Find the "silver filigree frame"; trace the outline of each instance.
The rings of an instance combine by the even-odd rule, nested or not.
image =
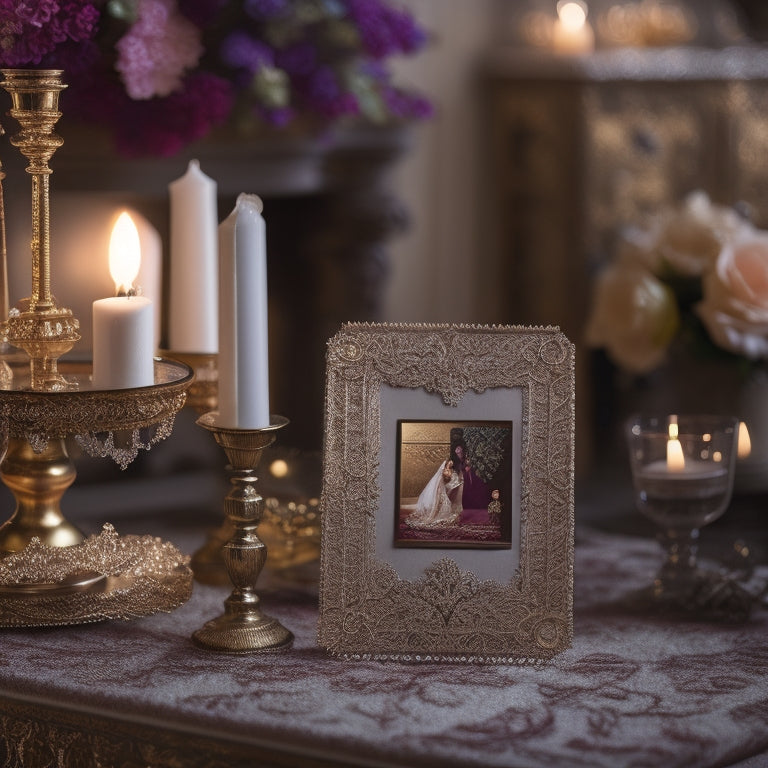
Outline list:
[[[346,324],[328,345],[323,485],[319,643],[330,652],[348,658],[507,663],[539,663],[570,647],[573,631],[573,544],[575,404],[573,344],[556,328],[495,326]],[[395,448],[382,438],[382,426],[401,415],[388,412],[412,401],[417,411],[430,397],[457,419],[466,418],[465,403],[486,418],[513,418],[519,435],[519,547],[492,554],[508,558],[507,577],[486,577],[488,551],[470,551],[478,567],[466,567],[456,551],[429,550],[419,576],[403,577],[401,566],[390,563],[384,537],[392,538],[392,527],[381,525],[383,487],[381,474]],[[518,402],[517,414],[497,411]]]

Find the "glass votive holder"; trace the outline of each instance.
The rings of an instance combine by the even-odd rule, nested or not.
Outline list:
[[[725,602],[722,607],[725,612],[738,613],[743,610],[743,596],[737,584],[724,591],[719,574],[700,571],[697,561],[697,546],[700,528],[720,517],[727,508],[731,498],[737,449],[738,421],[734,416],[682,415],[637,415],[628,420],[626,429],[635,502],[638,510],[656,524],[666,558],[654,581],[649,595],[658,605],[688,612],[713,613],[715,595]]]

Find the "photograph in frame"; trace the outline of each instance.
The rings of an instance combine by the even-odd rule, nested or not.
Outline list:
[[[323,479],[319,645],[342,658],[501,663],[541,663],[571,646],[573,627],[574,347],[557,328],[504,326],[348,324],[328,344]],[[411,459],[428,464],[450,446],[451,430],[470,430],[492,427],[499,429],[500,446],[502,474],[494,476],[491,467],[483,470],[491,485],[500,484],[505,539],[494,546],[456,546],[455,540],[441,543],[434,534],[425,546],[403,543],[400,533],[401,502],[412,504],[427,468],[414,469]],[[443,436],[404,435],[406,424],[418,431],[435,424]],[[403,472],[419,475],[403,487]],[[428,449],[431,438],[444,445]],[[481,507],[471,507],[476,522]]]
[[[395,546],[407,547],[468,548],[511,548],[512,529],[510,514],[512,494],[512,422],[494,421],[476,422],[399,420],[397,434],[397,494],[394,512]]]

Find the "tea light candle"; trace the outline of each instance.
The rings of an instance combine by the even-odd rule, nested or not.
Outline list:
[[[687,415],[679,417],[673,414],[664,418],[654,415],[633,417],[628,423],[627,435],[635,499],[637,509],[667,531],[687,532],[713,521],[725,511],[731,495],[736,445],[736,418],[707,415]]]
[[[268,326],[266,244],[265,223],[262,214],[262,200],[255,195],[241,194],[232,213],[219,226],[219,336],[218,425],[227,428],[257,429],[270,425],[268,377]]]
[[[666,461],[656,460],[643,467],[641,474],[644,479],[662,480],[666,479],[673,480],[678,479],[689,480],[719,477],[726,474],[726,470],[722,465],[722,458],[717,452],[713,452],[710,461],[690,459],[686,460],[679,436],[678,418],[672,415],[668,427],[668,437],[666,445]],[[707,435],[702,435],[702,441],[707,443]]]
[[[666,459],[651,461],[637,472],[636,479],[643,487],[646,494],[659,500],[694,500],[715,496],[723,492],[723,484],[727,482],[727,470],[722,461],[722,457],[717,451],[711,451],[709,460],[686,458],[679,438],[677,418],[672,415],[668,428],[668,437],[666,445]],[[703,435],[700,442],[708,444],[707,436]]]
[[[553,31],[553,46],[555,51],[568,54],[589,53],[594,49],[594,33],[591,26],[587,20],[588,9],[586,3],[581,0],[560,0],[557,5],[557,17],[554,22]]]
[[[171,350],[180,352],[214,354],[218,351],[217,282],[217,184],[203,173],[197,160],[191,160],[185,175],[169,184],[170,206],[170,278],[168,344]]]
[[[680,468],[670,468],[668,462],[661,460],[648,463],[639,473],[644,479],[665,480],[671,483],[678,481],[686,481],[715,478],[724,476],[728,473],[726,469],[720,462],[708,461],[689,460]]]
[[[112,389],[148,386],[154,384],[154,318],[152,302],[145,297],[136,295],[132,284],[139,270],[141,257],[138,231],[131,217],[125,211],[119,217],[113,229],[109,247],[110,263],[110,272],[115,283],[117,296],[93,301],[93,386],[97,389]]]

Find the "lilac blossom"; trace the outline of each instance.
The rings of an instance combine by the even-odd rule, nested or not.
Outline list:
[[[427,99],[416,94],[408,93],[390,86],[387,86],[382,93],[384,100],[390,114],[398,118],[405,119],[427,119],[433,116],[434,112],[432,104]]]
[[[310,75],[312,71],[316,69],[318,60],[318,53],[317,46],[309,40],[301,40],[275,52],[275,64],[286,71],[290,76],[305,77]]]
[[[380,59],[396,53],[409,53],[417,50],[426,42],[426,35],[408,12],[394,9],[377,0],[346,0],[349,16],[358,29],[363,47],[374,59]]]
[[[147,99],[157,96],[167,96],[180,88],[184,72],[196,66],[203,52],[200,30],[178,12],[174,0],[140,0],[138,7],[138,18],[131,28],[116,44],[118,55],[115,67],[121,75],[129,96],[134,99]]]
[[[245,32],[235,31],[226,37],[222,44],[221,53],[222,61],[227,65],[234,68],[242,68],[253,73],[266,66],[272,67],[274,63],[274,52],[269,46],[255,39]]]
[[[415,52],[427,37],[408,12],[396,9],[385,0],[245,0],[0,0],[0,67],[41,66],[66,70],[68,108],[86,122],[101,124],[113,134],[118,151],[127,155],[170,155],[228,121],[247,119],[278,129],[300,119],[317,131],[348,115],[374,121],[422,119],[432,114],[428,100],[393,86],[385,62],[390,55]]]
[[[258,117],[273,128],[284,128],[295,119],[295,110],[290,107],[284,107],[272,109],[267,109],[259,106],[256,110]]]
[[[319,114],[330,119],[359,113],[359,106],[357,100],[353,94],[345,91],[341,86],[336,75],[332,69],[328,66],[319,68],[303,83],[302,94],[308,106]]]
[[[246,14],[256,21],[260,21],[272,19],[286,14],[289,9],[290,4],[289,0],[244,0],[243,6]]]

